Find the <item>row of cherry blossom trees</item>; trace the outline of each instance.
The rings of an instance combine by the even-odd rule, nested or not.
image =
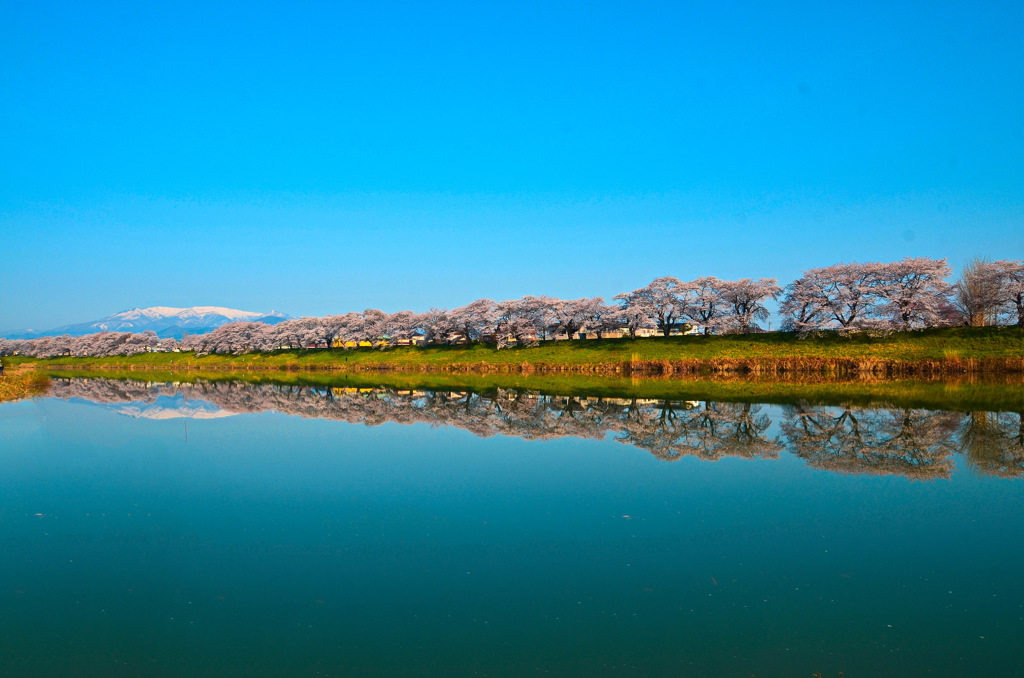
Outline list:
[[[685,283],[674,277],[662,277],[632,292],[616,295],[615,299],[620,303],[618,319],[635,338],[637,331],[653,324],[666,336],[682,322],[702,327],[705,333],[749,332],[757,328],[756,323],[767,319],[770,314],[764,303],[777,297],[782,291],[775,278],[743,279],[735,281],[721,280],[712,276],[706,276]]]
[[[566,300],[545,296],[530,296],[498,302],[483,298],[452,310],[434,308],[421,314],[406,310],[390,314],[377,309],[320,317],[304,317],[273,325],[251,322],[228,323],[207,334],[188,335],[179,343],[148,332],[139,334],[106,332],[80,337],[60,336],[26,340],[0,340],[0,355],[15,353],[45,357],[127,355],[147,351],[187,350],[197,354],[266,351],[282,348],[343,347],[371,346],[385,348],[401,344],[491,342],[500,348],[511,345],[529,346],[551,338],[574,339],[582,333],[637,337],[656,331],[666,336],[685,329],[700,328],[706,335],[756,331],[771,316],[767,304],[779,299],[783,329],[803,333],[818,330],[900,330],[938,326],[995,324],[1008,321],[1024,327],[1024,261],[971,261],[957,283],[950,282],[950,268],[945,259],[918,257],[890,263],[844,263],[808,270],[783,290],[774,278],[724,280],[708,275],[687,282],[671,276],[657,278],[641,288],[616,295],[610,305],[601,297]]]
[[[129,356],[140,353],[173,351],[179,349],[180,343],[175,338],[160,338],[151,329],[141,333],[121,332],[101,332],[79,336],[63,335],[21,340],[0,339],[0,355],[11,355],[16,354],[40,357],[54,357],[65,356],[84,357]]]
[[[483,298],[452,310],[434,308],[422,314],[409,311],[388,314],[373,308],[360,313],[294,319],[271,326],[252,322],[229,323],[207,334],[184,337],[181,348],[199,353],[239,353],[271,350],[283,347],[352,347],[366,344],[382,348],[404,343],[444,344],[489,341],[501,348],[512,345],[529,346],[550,339],[576,339],[581,333],[620,336],[624,331],[634,338],[644,330],[657,330],[666,336],[700,324],[706,333],[749,332],[770,315],[764,303],[782,292],[775,279],[727,281],[709,276],[685,283],[674,277],[662,277],[632,292],[619,295],[608,305],[601,296],[566,300],[545,296],[530,296],[498,302]]]
[[[945,259],[919,257],[888,263],[845,263],[809,270],[787,287],[783,296],[780,311],[784,319],[783,329],[801,332],[823,329],[849,330],[862,329],[903,330],[939,326],[998,324],[1002,320],[1014,322],[1024,328],[1024,261],[975,261],[968,266],[958,282],[949,282],[950,268]]]

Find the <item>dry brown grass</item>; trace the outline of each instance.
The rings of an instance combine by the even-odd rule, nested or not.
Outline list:
[[[19,367],[6,369],[4,375],[0,377],[0,402],[14,401],[43,394],[48,390],[50,380],[47,375],[37,371],[31,366],[23,366]]]

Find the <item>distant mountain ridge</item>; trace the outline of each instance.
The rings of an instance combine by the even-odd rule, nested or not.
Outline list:
[[[199,306],[183,308],[156,306],[142,309],[136,308],[120,312],[95,321],[65,325],[42,332],[28,331],[9,334],[6,338],[12,339],[67,335],[78,336],[104,331],[135,332],[153,331],[161,338],[175,337],[180,340],[185,333],[198,334],[209,332],[227,323],[239,321],[246,321],[276,324],[294,317],[273,310],[268,313],[248,311],[212,306]]]

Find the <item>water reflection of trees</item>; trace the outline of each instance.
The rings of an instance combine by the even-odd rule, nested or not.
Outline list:
[[[777,436],[772,434],[772,419],[760,404],[559,396],[500,389],[489,393],[277,385],[230,382],[200,382],[193,384],[167,384],[101,379],[54,380],[52,395],[104,403],[153,404],[161,395],[206,401],[229,413],[275,412],[373,425],[389,422],[459,427],[479,436],[506,435],[537,441],[569,437],[604,439],[608,437],[646,451],[660,459],[675,460],[689,456],[711,461],[726,457],[775,458],[786,447],[814,468],[849,473],[893,474],[915,479],[949,478],[956,454],[963,454],[970,466],[982,473],[1006,477],[1024,475],[1024,424],[1020,413],[963,413],[901,408],[857,408],[800,404],[782,407]]]
[[[1019,414],[1000,412],[972,412],[965,415],[959,439],[960,449],[972,467],[984,473],[1004,477],[1012,477],[1024,474],[1024,418]]]
[[[798,405],[785,408],[781,428],[792,452],[805,460],[813,467],[836,471],[861,473],[896,474],[914,478],[948,478],[953,468],[952,453],[957,450],[956,433],[963,415],[955,412],[932,411],[909,409],[851,409],[839,407],[817,407]]]
[[[646,450],[658,458],[672,460],[691,455],[708,460],[716,460],[726,456],[753,457],[776,457],[784,446],[777,440],[767,438],[771,421],[758,404],[713,402],[679,404],[662,401],[660,405],[650,405],[630,408],[618,422],[618,440]]]

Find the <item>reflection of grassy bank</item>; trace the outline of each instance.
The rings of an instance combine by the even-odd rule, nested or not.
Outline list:
[[[800,339],[785,333],[742,335],[546,342],[535,348],[498,350],[488,345],[419,348],[403,347],[386,350],[293,350],[259,354],[195,356],[191,354],[143,354],[130,357],[54,359],[41,362],[67,369],[121,369],[214,371],[295,370],[348,372],[389,371],[527,374],[571,373],[575,374],[700,376],[735,373],[768,375],[799,374],[869,374],[897,376],[994,372],[1024,374],[1024,330],[1008,328],[952,328],[896,333],[882,338],[864,333],[842,336],[831,333]]]
[[[30,367],[11,367],[5,370],[5,374],[0,377],[0,402],[17,400],[45,393],[49,383],[49,376],[35,370]]]
[[[552,395],[739,402],[792,403],[802,401],[819,404],[878,405],[956,410],[1024,411],[1024,377],[1017,375],[1000,377],[947,379],[845,379],[829,378],[773,379],[735,376],[708,379],[636,378],[594,375],[564,375],[413,373],[409,372],[367,373],[215,371],[144,371],[140,370],[56,371],[49,372],[56,377],[79,377],[90,376],[160,382],[230,381],[303,385],[338,388],[369,388],[381,386],[398,389],[490,392],[496,389],[530,390]]]

